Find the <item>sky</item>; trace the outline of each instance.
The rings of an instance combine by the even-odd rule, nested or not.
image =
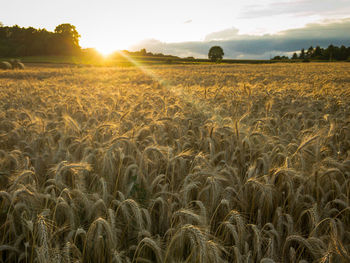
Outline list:
[[[262,0],[258,1],[254,0],[237,1],[233,0],[146,0],[21,0],[1,1],[0,22],[7,26],[18,25],[24,27],[44,28],[53,31],[57,25],[64,23],[70,23],[76,27],[81,36],[80,43],[83,48],[92,47],[105,54],[110,53],[118,49],[138,50],[145,47],[150,52],[171,54],[181,56],[206,57],[211,45],[220,45],[224,48],[225,58],[266,58],[276,55],[289,54],[302,48],[307,48],[311,45],[327,46],[333,44],[350,46],[350,14],[350,0]]]

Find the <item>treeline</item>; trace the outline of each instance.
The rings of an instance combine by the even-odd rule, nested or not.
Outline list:
[[[303,47],[303,49],[301,49],[300,53],[294,53],[291,58],[293,60],[301,60],[305,61],[316,60],[341,61],[350,61],[350,47],[346,47],[343,45],[339,47],[334,45],[330,45],[326,48],[322,48],[319,46],[315,46],[317,47],[310,46],[306,51]],[[275,60],[287,60],[290,58],[287,56],[276,56],[272,59]]]
[[[116,52],[110,56],[113,58],[119,57],[121,54],[119,53],[122,53],[128,56],[132,56],[149,57],[164,58],[181,59],[177,56],[171,55],[167,55],[162,53],[158,53],[146,52],[148,51],[144,48],[138,51],[132,51],[124,50]]]
[[[81,53],[81,48],[79,44],[79,40],[80,36],[75,27],[70,24],[62,24],[57,26],[53,32],[48,31],[45,29],[36,29],[32,27],[24,28],[17,25],[9,27],[0,25],[0,57],[18,57],[27,56],[50,55],[75,55]]]

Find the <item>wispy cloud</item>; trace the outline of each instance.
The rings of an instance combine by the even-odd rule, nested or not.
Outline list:
[[[185,57],[187,56],[206,57],[210,47],[214,45],[219,45],[223,47],[226,58],[268,58],[275,55],[285,54],[311,46],[319,45],[325,47],[331,44],[350,46],[350,18],[338,21],[309,24],[302,28],[292,29],[279,32],[278,34],[258,36],[248,35],[240,35],[238,29],[232,28],[209,34],[205,37],[205,41],[201,41],[174,43],[166,43],[155,40],[146,40],[133,47],[133,49],[147,48],[150,52],[160,52],[168,54],[172,54]]]
[[[276,1],[266,5],[259,4],[246,6],[241,13],[240,18],[254,18],[290,14],[295,16],[326,15],[348,15],[350,12],[350,1],[346,0],[321,0],[323,1],[315,0],[298,0],[294,1]]]
[[[221,31],[211,33],[207,35],[206,34],[205,41],[220,40],[230,40],[241,37],[241,35],[239,35],[239,31],[238,29],[233,27],[233,28],[226,29]]]

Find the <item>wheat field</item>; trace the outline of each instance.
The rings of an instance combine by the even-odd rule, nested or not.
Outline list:
[[[277,262],[350,262],[350,63],[306,64],[228,65],[173,65],[144,68],[71,68],[27,68],[21,71],[0,71],[0,262]]]

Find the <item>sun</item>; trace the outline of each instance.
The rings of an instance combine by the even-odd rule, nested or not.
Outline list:
[[[95,48],[96,50],[104,56],[107,56],[119,50],[129,50],[131,46],[138,42],[136,39],[121,39],[115,38],[108,37],[104,38],[96,38],[90,41],[86,41],[88,42],[83,45]]]
[[[98,31],[94,30],[82,35],[80,42],[81,46],[85,48],[94,48],[100,53],[105,56],[107,56],[119,50],[130,50],[145,39],[145,36],[137,34],[133,31],[129,30],[120,31],[111,33],[110,31],[104,31],[102,30]]]
[[[108,42],[103,42],[99,43],[96,43],[95,46],[96,50],[104,56],[106,56],[110,55],[115,52],[119,50],[127,49],[128,47],[128,45],[126,44],[116,42],[112,43]]]
[[[120,49],[116,48],[113,48],[97,46],[96,49],[99,53],[105,57],[109,56],[110,55],[116,51]]]

